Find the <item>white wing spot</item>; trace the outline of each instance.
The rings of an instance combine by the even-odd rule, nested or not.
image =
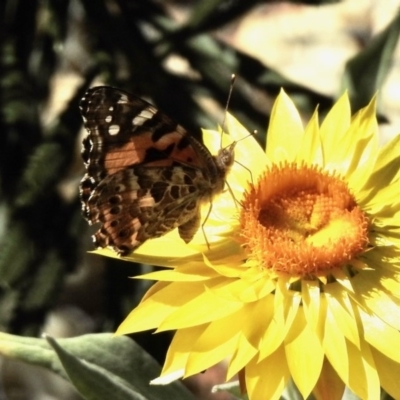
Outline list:
[[[152,118],[157,111],[154,107],[150,106],[140,112],[134,119],[133,117],[132,124],[135,126],[140,126],[148,120]]]
[[[135,126],[141,126],[147,119],[139,115],[134,118],[133,117],[132,124]]]
[[[127,103],[128,101],[128,97],[125,95],[121,95],[120,99],[118,101],[119,104]]]
[[[110,105],[109,110],[111,113],[114,109],[114,107],[112,106],[111,107]]]
[[[112,121],[112,116],[110,115],[108,115],[105,119],[106,122],[109,123]]]
[[[108,130],[108,133],[111,135],[116,135],[118,134],[120,130],[120,126],[118,125],[111,125]]]

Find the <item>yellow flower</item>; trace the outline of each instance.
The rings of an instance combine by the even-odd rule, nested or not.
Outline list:
[[[283,91],[275,103],[268,132],[266,153],[262,152],[252,137],[238,143],[236,157],[238,161],[228,179],[235,201],[228,191],[213,201],[213,211],[204,229],[211,249],[207,249],[201,229],[192,244],[185,246],[175,233],[147,243],[129,258],[137,261],[173,267],[139,277],[157,281],[118,329],[117,335],[155,328],[159,331],[176,330],[160,379],[198,374],[224,359],[228,359],[227,380],[237,373],[251,400],[278,399],[291,378],[305,398],[312,392],[319,398],[340,399],[346,386],[363,399],[379,399],[381,386],[395,398],[400,398],[400,225],[400,135],[384,146],[379,146],[374,101],[352,117],[347,94],[341,97],[320,126],[316,112],[304,130],[297,109]],[[248,133],[230,116],[226,127],[233,141],[242,138]],[[205,131],[206,144],[213,150],[219,146],[219,136]]]

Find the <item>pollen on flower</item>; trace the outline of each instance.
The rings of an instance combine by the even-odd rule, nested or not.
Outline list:
[[[357,204],[344,180],[317,167],[293,164],[284,164],[271,166],[255,185],[245,194],[240,217],[241,231],[240,239],[246,250],[250,259],[254,260],[265,269],[298,277],[327,275],[332,269],[341,268],[349,264],[367,248],[369,220]]]

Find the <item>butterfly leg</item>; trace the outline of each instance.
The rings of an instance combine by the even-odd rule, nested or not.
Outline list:
[[[225,183],[232,198],[235,204],[236,209],[239,209],[240,206],[242,206],[242,203],[236,198],[232,189],[228,181],[225,181]]]
[[[208,241],[206,233],[204,227],[211,213],[212,209],[212,201],[210,201],[209,206],[209,208],[206,216],[202,224],[201,223],[201,227],[206,244],[208,249],[210,249],[210,245]]]
[[[253,184],[254,184],[252,171],[247,167],[243,164],[236,160],[234,162],[239,165],[243,168],[249,173],[252,185]]]

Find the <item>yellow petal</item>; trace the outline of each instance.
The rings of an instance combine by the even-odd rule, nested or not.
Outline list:
[[[321,139],[323,150],[324,163],[328,169],[336,170],[336,165],[344,162],[343,154],[341,151],[342,141],[346,140],[346,134],[351,122],[351,114],[350,105],[347,93],[344,93],[334,105],[325,118],[321,125],[320,130]]]
[[[285,339],[285,352],[290,372],[293,380],[304,398],[308,397],[315,385],[321,372],[322,365],[324,357],[324,353],[321,345],[318,339],[307,323],[301,308],[300,308],[297,314],[294,322]]]
[[[319,132],[318,112],[315,111],[308,123],[305,129],[304,133],[296,158],[297,163],[305,162],[309,165],[318,165],[323,167],[323,162],[322,145]]]
[[[379,187],[379,193],[376,193],[365,205],[364,201],[362,204],[364,209],[372,215],[376,215],[380,217],[388,216],[393,218],[395,210],[398,209],[399,199],[397,195],[396,187],[398,187],[398,184],[389,184],[384,187]]]
[[[376,271],[380,278],[379,280],[380,286],[381,284],[383,288],[385,288],[388,293],[390,293],[397,298],[399,298],[400,296],[400,275],[399,270],[395,271],[390,271],[392,270],[386,271],[381,268],[377,271]]]
[[[150,385],[167,385],[177,380],[182,378],[184,375],[184,371],[185,370],[181,369],[167,375],[161,376],[150,381]]]
[[[264,360],[270,356],[270,355],[276,351],[283,341],[284,337],[282,333],[284,330],[284,322],[282,318],[273,318],[270,322],[267,328],[261,338],[259,349],[259,358],[260,362]],[[268,315],[268,319],[273,317],[273,315]]]
[[[369,344],[377,349],[387,357],[400,364],[400,352],[392,350],[400,348],[400,332],[384,323],[382,320],[375,316],[367,314],[361,309],[359,310],[363,325],[365,338],[365,339]]]
[[[364,182],[362,189],[364,190],[373,189],[373,195],[379,195],[379,188],[376,182],[385,182],[385,184],[389,184],[399,178],[400,170],[398,167],[400,155],[400,135],[396,135],[393,139],[380,148],[378,156],[374,165],[373,172],[365,177],[368,179]]]
[[[325,332],[324,336],[323,345],[327,359],[344,382],[347,383],[349,368],[348,351],[345,337],[338,328],[336,319],[329,308],[326,308]],[[326,296],[321,296],[321,304],[326,306]]]
[[[247,304],[243,309],[243,315],[241,316],[237,314],[233,316],[234,318],[233,323],[239,325],[241,334],[238,341],[237,350],[232,357],[228,367],[227,378],[228,379],[245,367],[259,350],[261,341],[264,334],[272,317],[272,310],[270,309],[272,304],[272,295],[267,297],[253,303]]]
[[[358,331],[357,322],[351,306],[349,308],[349,300],[346,291],[341,288],[339,284],[334,284],[327,285],[325,289],[325,297],[327,301],[328,307],[333,316],[336,321],[337,326],[345,337],[352,342],[358,349],[360,345],[359,342],[360,332]]]
[[[121,335],[151,329],[160,325],[163,320],[175,310],[179,309],[192,298],[201,294],[204,289],[202,284],[192,284],[188,290],[186,283],[176,283],[164,284],[163,282],[155,284],[161,288],[159,291],[144,299],[126,318],[117,329],[116,335]]]
[[[218,241],[217,243],[213,243],[210,249],[208,249],[201,254],[197,253],[197,256],[200,256],[200,260],[203,264],[205,259],[208,259],[211,263],[215,262],[221,264],[221,260],[226,260],[230,261],[229,266],[233,265],[234,269],[239,262],[238,260],[242,260],[244,254],[243,250],[237,242],[232,240],[232,238],[228,238],[230,239]],[[188,258],[183,258],[180,264],[183,265],[187,265],[188,262],[192,262],[192,260]],[[198,260],[198,258],[195,259]]]
[[[216,295],[213,291],[208,289],[206,290],[203,289],[203,291],[190,299],[186,297],[186,301],[180,303],[180,307],[175,308],[173,312],[167,317],[159,325],[158,331],[161,331],[173,329],[180,329],[205,323],[222,318],[238,310],[243,306],[243,302],[228,300],[223,297]],[[218,284],[215,281],[212,285]],[[179,291],[176,295],[180,296]],[[192,287],[193,283],[189,286]]]
[[[258,300],[272,292],[274,288],[273,284],[267,285],[264,279],[252,280],[251,279],[247,280],[243,278],[239,280],[227,281],[226,283],[219,286],[215,289],[216,295],[221,296],[227,299],[234,301],[239,301],[244,303],[253,302]],[[268,289],[266,292],[266,285]]]
[[[380,380],[380,383],[386,392],[394,398],[398,398],[400,391],[400,364],[397,362],[392,361],[392,360],[373,348],[371,348],[371,352],[373,356],[375,364],[376,365]]]
[[[203,334],[196,342],[188,358],[185,373],[185,377],[198,373],[207,369],[221,361],[234,353],[240,333],[237,333],[233,336],[228,335],[224,336],[222,331],[217,335],[212,336],[207,329]],[[225,340],[220,340],[221,338],[225,338]],[[215,332],[212,328],[211,331]]]
[[[283,347],[281,346],[267,358],[259,362],[255,362],[253,359],[246,368],[246,384],[250,399],[265,399],[272,400],[279,399],[290,378],[290,373],[286,362],[285,353]]]
[[[376,275],[375,271],[363,271],[353,278],[353,284],[356,294],[360,294],[357,298],[357,300],[363,303],[375,314],[384,321],[395,329],[400,330],[400,301],[393,296],[388,295],[382,290],[377,290],[377,285],[379,281],[376,280]]]
[[[352,343],[347,342],[348,346],[349,364],[349,376],[346,383],[351,390],[361,398],[370,399],[379,399],[380,391],[379,379],[374,361],[368,344],[361,340],[361,353]]]
[[[264,318],[268,321],[267,327],[262,335],[259,347],[260,351],[259,356],[259,360],[262,360],[270,356],[280,346],[289,330],[290,329],[298,311],[300,300],[300,296],[294,296],[292,295],[285,298],[281,291],[277,289],[275,295],[268,295],[265,299],[265,314]]]
[[[135,279],[156,280],[160,281],[181,282],[192,282],[208,280],[218,276],[216,272],[207,267],[206,265],[193,262],[186,266],[180,266],[179,268],[172,270],[171,269],[165,270],[161,270],[145,274],[140,275],[135,277]]]
[[[257,349],[250,342],[248,338],[256,337],[257,333],[251,331],[259,331],[263,325],[261,322],[261,327],[254,323],[255,319],[254,317],[259,316],[260,307],[254,308],[252,304],[249,304],[231,315],[211,323],[208,326],[193,346],[188,360],[187,369],[188,374],[196,373],[216,364],[225,358],[232,357],[232,362],[229,368],[228,375],[232,375],[242,369],[253,356],[257,353]]]
[[[173,230],[164,236],[159,238],[147,240],[136,250],[127,256],[122,258],[124,260],[145,264],[164,266],[170,267],[175,265],[180,258],[190,257],[199,253],[188,246],[187,246],[185,242],[180,238],[177,230]],[[99,250],[97,252],[101,251],[103,255],[108,255],[111,251],[105,254],[105,249]]]
[[[178,330],[175,334],[168,350],[162,371],[161,376],[167,376],[171,374],[175,373],[179,371],[185,370],[188,358],[191,350],[196,340],[204,331],[208,325],[206,324],[204,325],[192,327],[185,329]]]
[[[293,102],[292,101],[282,89],[277,98],[271,111],[270,122],[267,134],[267,140],[266,153],[268,157],[272,162],[277,163],[284,161],[294,161],[303,138],[304,131],[300,116]]]
[[[344,174],[347,178],[351,187],[358,192],[372,172],[379,149],[378,136],[378,126],[375,114],[376,110],[376,98],[373,98],[369,104],[358,112],[353,118],[352,123],[347,133],[349,139],[348,152],[345,156],[351,160],[347,170]],[[359,140],[354,140],[355,136]]]
[[[325,316],[322,312],[323,310],[320,306],[320,293],[319,282],[315,280],[311,281],[307,280],[302,280],[302,297],[304,314],[308,324],[310,325],[322,344],[323,335],[323,331]]]
[[[351,282],[351,280],[347,271],[340,269],[337,268],[332,271],[332,275],[335,279],[337,283],[338,283],[342,286],[349,292],[354,292]],[[337,286],[336,284],[335,287]]]
[[[211,262],[208,258],[209,257],[204,256],[204,263],[210,270],[228,278],[235,278],[239,277],[243,270],[243,269],[240,265],[240,260],[239,260],[235,257],[229,258],[230,262],[226,264],[216,264]]]
[[[241,334],[238,339],[236,350],[233,355],[228,367],[226,380],[230,379],[247,365],[248,365],[252,358],[258,353],[258,349],[253,346],[247,339],[245,335]]]
[[[332,367],[330,363],[325,359],[323,365],[321,375],[318,381],[316,386],[313,390],[313,394],[316,400],[341,400],[344,394],[345,386],[343,382],[339,377],[336,372]]]

